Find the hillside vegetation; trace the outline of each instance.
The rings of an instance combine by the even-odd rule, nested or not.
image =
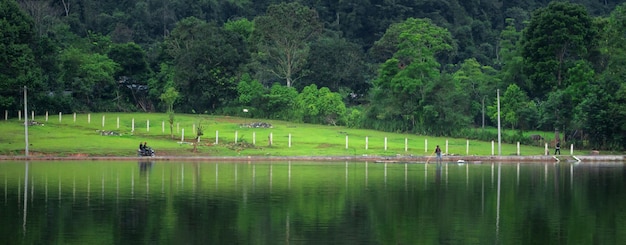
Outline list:
[[[497,107],[501,108],[501,126],[516,132],[506,142],[531,144],[528,131],[559,132],[557,141],[590,149],[622,151],[626,148],[626,6],[625,0],[528,1],[465,0],[363,1],[261,1],[115,0],[107,1],[85,0],[1,0],[0,5],[0,95],[0,110],[14,117],[24,104],[24,87],[28,90],[29,108],[39,114],[46,111],[68,113],[122,112],[179,113],[229,116],[337,126],[432,136],[490,140],[494,132],[473,129],[498,127]]]
[[[157,151],[157,155],[182,156],[366,156],[431,156],[436,145],[440,145],[444,153],[446,140],[448,140],[448,154],[466,155],[467,140],[463,139],[423,136],[411,134],[391,133],[372,130],[353,129],[341,126],[327,126],[270,120],[260,122],[252,119],[239,117],[195,115],[177,115],[173,129],[173,139],[169,130],[168,115],[161,113],[95,113],[93,114],[77,114],[75,122],[72,115],[63,115],[60,123],[57,115],[50,116],[46,122],[44,116],[36,116],[33,125],[29,126],[29,154],[36,156],[135,156],[140,142],[146,142]],[[23,121],[13,120],[0,121],[0,155],[23,155],[25,146]],[[472,140],[469,144],[469,155],[491,155],[491,143]],[[522,145],[521,155],[543,155],[543,147]],[[502,144],[502,155],[516,154],[516,144]],[[245,125],[271,125],[271,127],[250,128]],[[194,126],[201,129],[203,135],[197,140],[198,130],[193,130]],[[273,141],[270,147],[268,138],[271,133]],[[364,149],[367,137],[368,149]],[[387,138],[387,150],[385,150],[385,138]],[[346,150],[346,137],[348,137],[348,147]],[[289,135],[291,135],[291,148],[289,144]],[[408,144],[405,152],[405,138]],[[219,137],[216,145],[216,133]],[[564,148],[564,155],[569,152]],[[497,155],[497,138],[495,151]],[[119,128],[116,126],[119,117]],[[575,154],[582,153],[576,150]]]

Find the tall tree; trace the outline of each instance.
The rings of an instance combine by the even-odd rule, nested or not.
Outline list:
[[[33,24],[32,20],[21,10],[15,1],[0,1],[0,42],[0,85],[3,89],[0,92],[0,108],[16,110],[19,109],[19,103],[22,97],[22,90],[24,86],[28,86],[31,91],[36,91],[43,92],[43,86],[40,68],[36,64],[35,57],[31,48],[34,41]],[[31,99],[36,98],[35,93],[31,93]]]
[[[216,109],[236,97],[236,86],[234,77],[240,65],[245,62],[246,52],[242,38],[234,33],[225,31],[214,23],[208,23],[196,18],[192,17],[181,20],[166,41],[166,53],[173,58],[175,70],[175,76],[174,80],[183,100],[182,109],[199,113],[214,111]]]
[[[578,60],[587,58],[591,50],[595,48],[595,39],[596,33],[592,23],[592,19],[582,5],[556,1],[550,3],[547,7],[538,9],[533,13],[529,25],[524,33],[522,54],[528,76],[531,81],[530,87],[523,88],[530,92],[531,97],[543,98],[546,94],[555,89],[563,88],[567,70]]]
[[[459,111],[453,110],[449,111],[441,110],[445,105],[439,103],[461,98],[448,96],[455,93],[460,88],[448,79],[441,79],[441,64],[437,62],[436,55],[440,55],[453,49],[450,33],[445,29],[437,26],[427,19],[416,19],[410,18],[403,22],[391,25],[384,36],[377,43],[384,45],[395,45],[395,47],[388,47],[387,50],[396,50],[391,58],[381,65],[378,77],[375,81],[370,106],[367,113],[369,119],[365,123],[370,126],[380,129],[391,130],[413,131],[422,133],[445,134],[458,129],[460,125],[466,125],[468,120],[446,120],[456,116],[438,113],[461,113],[468,112],[467,108]],[[446,129],[440,128],[439,123],[444,121],[454,123]],[[443,87],[438,82],[448,85]]]
[[[300,78],[306,73],[303,70],[308,59],[310,43],[316,39],[320,34],[323,28],[323,24],[320,20],[316,11],[297,2],[291,3],[282,3],[268,7],[266,14],[255,18],[255,35],[257,36],[260,53],[259,58],[266,69],[273,73],[276,77],[286,81],[286,86],[290,87]]]
[[[369,67],[365,60],[365,54],[359,46],[343,38],[331,36],[329,37],[321,37],[311,45],[311,56],[307,64],[306,68],[312,72],[301,80],[303,80],[298,89],[311,84],[315,84],[321,87],[328,87],[331,91],[338,92],[342,91],[349,94],[348,101],[353,102],[367,94],[370,87],[368,80],[374,76],[374,70]]]
[[[71,90],[74,98],[78,103],[75,104],[79,107],[74,109],[78,111],[116,111],[120,109],[118,103],[112,103],[117,97],[118,88],[114,78],[115,74],[119,68],[119,65],[105,55],[95,53],[91,53],[75,48],[71,48],[62,52],[60,56],[61,67],[62,69],[61,80],[65,82],[67,88]]]

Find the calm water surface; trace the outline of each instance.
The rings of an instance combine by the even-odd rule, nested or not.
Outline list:
[[[357,162],[254,162],[250,163],[216,162],[71,162],[0,162],[0,234],[3,244],[620,244],[626,242],[626,171],[623,163],[497,164],[420,164]]]

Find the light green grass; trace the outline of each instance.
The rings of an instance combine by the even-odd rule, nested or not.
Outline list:
[[[220,116],[176,114],[174,128],[174,139],[170,138],[170,133],[167,114],[159,113],[92,113],[88,123],[88,114],[77,114],[75,122],[72,114],[63,115],[60,122],[58,114],[50,115],[47,122],[44,115],[36,116],[35,120],[44,126],[29,126],[29,152],[33,155],[45,155],[68,156],[79,154],[86,154],[92,156],[134,156],[139,143],[145,141],[156,150],[158,155],[203,156],[362,156],[431,155],[437,144],[446,152],[445,144],[448,139],[448,153],[458,155],[466,155],[466,140],[384,132],[343,127],[293,123],[281,121]],[[13,119],[0,121],[0,155],[23,155],[25,146],[23,121]],[[471,140],[469,146],[469,155],[491,155],[491,143]],[[541,155],[544,151],[543,147],[521,145],[521,155]],[[239,125],[252,122],[266,122],[272,124],[274,128],[246,128]],[[197,152],[193,152],[195,135],[194,125],[202,127],[204,133],[197,147]],[[516,145],[502,144],[502,155],[516,155]],[[252,143],[255,134],[255,146],[246,148],[233,147],[236,133],[238,142]],[[122,136],[101,136],[97,130],[102,130],[118,132]],[[267,145],[270,132],[273,136],[273,146]],[[368,149],[364,149],[366,136],[369,142]],[[219,142],[216,146],[216,131],[219,131]],[[183,128],[185,143],[180,144]],[[408,142],[408,148],[405,152],[405,137]],[[348,149],[346,149],[346,134],[348,138]],[[387,137],[387,150],[383,145]],[[564,154],[569,153],[568,149],[563,149]],[[132,127],[133,118],[135,123],[133,132]],[[292,139],[289,147],[289,134]],[[119,129],[116,123],[119,117]],[[164,131],[161,123],[165,123]],[[497,155],[497,141],[495,151]],[[104,115],[104,128],[102,125]],[[150,123],[148,132],[148,119]],[[426,150],[426,139],[428,146]]]

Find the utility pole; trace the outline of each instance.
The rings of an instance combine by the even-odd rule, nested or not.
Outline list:
[[[28,156],[29,154],[28,132],[28,116],[26,116],[24,121],[25,131],[25,156]],[[24,86],[24,108],[25,116],[27,111],[27,104],[27,88],[28,87]]]
[[[497,89],[497,107],[498,125],[498,155],[501,156],[501,127],[500,108],[500,102],[499,89]]]

